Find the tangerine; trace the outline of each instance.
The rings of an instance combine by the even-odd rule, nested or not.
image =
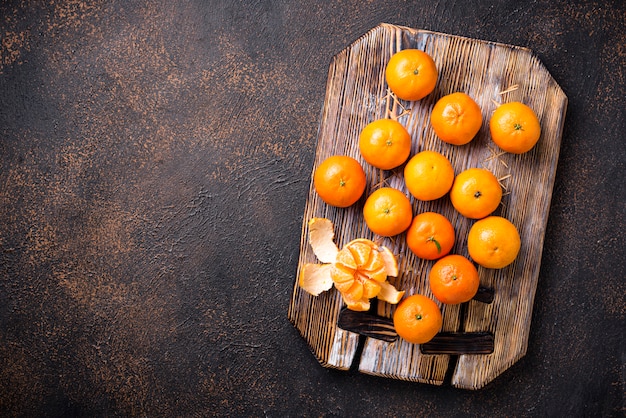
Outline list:
[[[502,195],[502,188],[495,175],[488,170],[480,168],[470,168],[458,174],[455,179],[450,192],[450,198],[453,205],[458,212],[467,218],[476,219],[484,218],[496,210],[501,201]]]
[[[476,222],[470,229],[467,244],[470,257],[477,263],[486,268],[499,269],[505,267],[513,262],[517,258],[521,245],[521,241],[519,233],[515,225],[505,218],[498,216],[490,216]]]
[[[397,235],[403,232],[410,226],[412,219],[412,206],[408,197],[403,193],[395,188],[387,187],[382,187],[373,192],[367,199],[364,205],[363,212],[365,221],[370,230],[376,234],[387,237]]]
[[[368,124],[361,132],[359,136],[359,146],[361,154],[366,161],[373,166],[385,170],[389,170],[397,167],[404,163],[409,156],[411,148],[411,136],[402,124],[395,120],[389,119],[379,119]]]
[[[418,294],[414,294],[401,301],[394,312],[393,319],[394,328],[400,337],[410,343],[417,344],[422,344],[431,340],[441,329],[443,322],[442,315],[439,306],[430,298],[426,296]]]
[[[405,49],[397,52],[391,57],[387,65],[385,74],[387,83],[392,92],[399,98],[403,100],[414,101],[419,100],[431,93],[436,85],[438,76],[438,71],[435,63],[431,56],[423,51],[416,49]]]
[[[313,177],[314,187],[317,193],[323,201],[332,206],[341,207],[346,207],[350,206],[358,201],[365,191],[366,183],[366,175],[360,163],[352,157],[336,155],[328,158],[318,165]]]
[[[406,186],[410,193],[417,199],[425,201],[435,200],[445,195],[451,189],[454,179],[454,170],[449,160],[443,155],[435,151],[426,150],[415,154],[407,163],[404,170],[404,177]]]
[[[471,261],[462,255],[453,254],[445,256],[436,262],[432,267],[429,274],[429,282],[432,293],[439,301],[445,304],[458,304],[466,302],[472,299],[477,293],[479,286],[479,277],[477,269]]]
[[[349,309],[360,311],[368,310],[370,306],[370,299],[378,295],[381,290],[381,284],[387,280],[387,271],[384,259],[373,242],[362,239],[349,242],[337,255],[336,261],[332,266],[330,275],[335,286],[340,292]]]
[[[479,105],[468,95],[462,92],[457,92],[442,97],[435,104],[431,112],[430,119],[433,129],[438,137],[444,142],[455,145],[463,145],[468,143],[476,136],[482,125],[482,114]]]
[[[405,292],[399,291],[386,279],[390,276],[397,277],[399,271],[397,257],[386,247],[380,246],[370,240],[363,238],[358,238],[351,241],[340,250],[334,241],[334,225],[328,218],[311,218],[308,223],[308,232],[310,246],[317,258],[323,264],[304,263],[301,267],[298,279],[299,286],[311,295],[316,296],[328,290],[335,284],[349,310],[366,311],[370,308],[370,299],[375,296],[380,300],[396,305],[402,298]]]
[[[434,260],[442,257],[449,253],[454,245],[455,237],[455,232],[453,227],[449,220],[444,216],[435,212],[424,212],[415,216],[407,232],[406,237],[407,245],[414,254],[421,258],[429,260]]]
[[[497,107],[492,116],[489,123],[492,140],[503,150],[511,153],[518,154],[524,153],[532,149],[539,140],[541,132],[540,124],[536,114],[529,106],[519,102],[508,102]]]

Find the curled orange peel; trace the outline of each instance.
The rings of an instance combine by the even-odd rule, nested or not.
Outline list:
[[[368,239],[360,238],[351,241],[340,250],[334,242],[334,226],[331,221],[325,218],[313,218],[308,222],[310,246],[321,264],[307,263],[302,266],[299,278],[299,285],[306,291],[315,296],[330,289],[334,285],[341,295],[348,308],[357,311],[367,311],[370,307],[370,299],[374,297],[392,304],[397,304],[402,298],[405,292],[399,291],[387,280],[389,276],[394,277],[398,275],[398,263],[396,258],[387,247],[380,246]]]

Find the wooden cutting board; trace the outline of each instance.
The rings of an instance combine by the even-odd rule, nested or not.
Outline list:
[[[512,221],[521,233],[522,245],[517,261],[505,268],[497,270],[478,267],[482,286],[493,290],[493,302],[487,303],[474,300],[462,305],[441,306],[444,317],[443,332],[481,332],[493,335],[493,351],[489,354],[424,354],[419,346],[397,339],[391,342],[362,336],[338,327],[337,322],[343,306],[341,296],[334,288],[316,297],[300,289],[296,278],[288,314],[290,320],[307,342],[314,355],[323,366],[346,370],[356,363],[360,372],[392,378],[441,385],[449,370],[453,387],[478,390],[502,373],[526,353],[534,298],[538,280],[545,233],[558,159],[567,102],[567,97],[534,53],[525,48],[381,23],[334,57],[330,65],[313,170],[326,158],[334,154],[349,155],[361,162],[366,172],[368,183],[364,197],[349,209],[329,207],[316,194],[311,183],[303,217],[298,273],[303,264],[317,262],[307,240],[307,221],[313,217],[325,217],[334,222],[337,243],[340,247],[354,238],[369,238],[390,248],[398,256],[401,272],[391,283],[408,294],[421,293],[432,297],[427,280],[429,270],[434,262],[418,259],[406,247],[404,234],[391,238],[376,237],[366,228],[361,211],[366,196],[382,183],[401,190],[410,196],[403,182],[402,169],[383,171],[371,167],[361,158],[358,147],[358,136],[363,126],[376,119],[388,117],[399,120],[412,135],[412,155],[423,150],[436,150],[449,158],[457,174],[470,166],[487,168],[499,178],[504,190],[503,202],[496,213]],[[433,57],[439,70],[439,79],[434,92],[417,103],[397,100],[389,93],[384,74],[386,64],[393,53],[406,48],[421,49]],[[538,115],[542,128],[541,138],[532,151],[522,155],[504,153],[490,140],[488,121],[497,104],[518,100],[530,106]],[[449,145],[438,139],[429,124],[430,109],[441,96],[457,91],[468,93],[480,106],[483,113],[483,125],[475,140],[464,146]],[[455,228],[457,239],[452,252],[467,256],[467,235],[473,221],[458,215],[446,196],[433,202],[412,201],[415,214],[426,211],[435,211],[447,216]],[[394,307],[378,301],[376,315],[391,318]]]

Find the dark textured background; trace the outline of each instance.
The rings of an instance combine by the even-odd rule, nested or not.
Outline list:
[[[433,416],[468,415],[553,416],[619,416],[624,412],[625,224],[625,123],[626,9],[622,1],[365,1],[102,1],[55,0],[0,2],[0,408],[1,416]],[[286,317],[296,270],[303,210],[311,171],[328,67],[331,57],[381,21],[528,47],[535,51],[568,96],[569,102],[527,355],[488,386],[476,392],[397,381],[322,368]]]

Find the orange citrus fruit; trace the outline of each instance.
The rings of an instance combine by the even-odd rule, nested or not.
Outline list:
[[[367,199],[364,205],[363,212],[365,221],[370,230],[376,234],[383,236],[393,236],[401,233],[407,229],[410,225],[412,220],[412,206],[408,197],[400,191],[394,188],[387,187],[383,187],[373,192]]]
[[[429,282],[432,293],[439,301],[445,304],[457,304],[466,302],[472,299],[477,293],[479,286],[479,277],[477,269],[471,261],[464,256],[455,254],[443,257],[433,265],[429,274]]]
[[[485,268],[500,269],[510,264],[516,259],[520,249],[521,241],[519,233],[515,225],[505,218],[498,216],[490,216],[476,222],[470,229],[468,236],[468,249],[470,257],[477,263]]]
[[[425,201],[435,200],[445,195],[450,189],[454,180],[454,170],[449,160],[443,155],[434,151],[427,150],[416,154],[406,163],[404,171],[404,177],[406,186],[410,193],[417,199]]]
[[[347,207],[355,203],[362,195],[366,186],[366,175],[360,163],[352,157],[335,155],[328,158],[321,163],[314,172],[314,188],[323,201],[332,206],[341,207]]]
[[[501,105],[497,107],[492,116],[489,123],[492,140],[503,150],[511,153],[518,154],[524,153],[532,149],[538,141],[541,133],[541,129],[539,121],[536,114],[531,108],[524,104],[519,102],[509,102]]]
[[[334,224],[328,218],[311,218],[308,222],[308,236],[310,246],[320,263],[304,263],[301,267],[298,279],[299,286],[311,295],[316,296],[328,290],[334,285],[340,292],[344,301],[350,310],[365,311],[370,308],[370,299],[375,296],[380,300],[396,305],[404,295],[405,291],[399,291],[386,279],[390,276],[397,277],[399,272],[398,261],[394,254],[387,247],[378,245],[372,241],[364,238],[358,238],[351,241],[340,250],[334,241]]]
[[[441,311],[436,302],[426,296],[418,294],[414,294],[402,300],[395,310],[393,317],[394,328],[400,337],[410,343],[417,344],[422,344],[431,340],[440,330],[443,323]]]
[[[479,105],[467,94],[461,92],[457,92],[442,97],[435,104],[431,112],[430,118],[433,129],[438,137],[444,142],[455,145],[463,145],[468,143],[476,136],[482,125],[482,114]]]
[[[398,167],[406,161],[409,156],[411,148],[411,137],[403,125],[395,120],[389,119],[379,119],[368,124],[361,132],[359,136],[359,146],[361,154],[366,161],[373,166],[381,169],[388,170]]]
[[[379,247],[372,241],[365,239],[357,239],[348,243],[338,252],[336,260],[330,269],[330,275],[335,286],[340,292],[349,309],[357,311],[367,311],[370,306],[370,299],[377,296],[391,303],[398,303],[405,292],[398,292],[392,285],[387,282],[387,278],[393,267],[389,265],[395,263],[397,275],[397,262],[392,254],[388,249]],[[389,289],[393,295],[393,299],[383,298]]]
[[[449,220],[444,216],[435,212],[424,212],[415,216],[407,232],[406,237],[407,245],[414,254],[421,258],[429,260],[434,260],[442,257],[449,253],[454,245],[455,237],[455,232],[453,227]]]
[[[450,192],[450,198],[453,205],[457,211],[467,218],[476,219],[484,218],[496,210],[501,201],[502,195],[502,189],[496,177],[488,170],[480,168],[470,168],[458,174],[455,179]]]
[[[386,67],[386,80],[391,90],[399,99],[410,101],[414,101],[422,99],[433,91],[437,81],[438,75],[438,71],[435,63],[431,56],[421,50],[415,49],[404,49],[392,55]]]

